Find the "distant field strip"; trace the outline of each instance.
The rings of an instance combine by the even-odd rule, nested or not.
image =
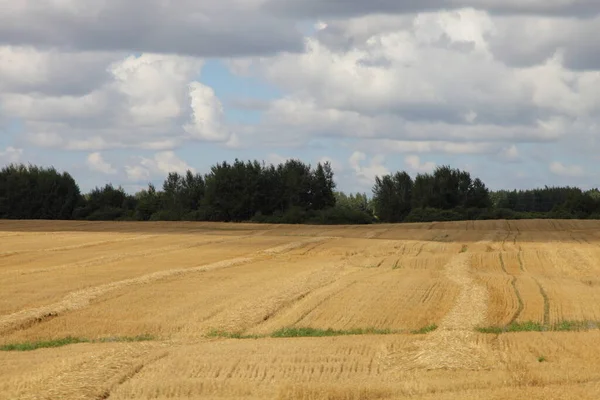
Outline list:
[[[9,271],[3,272],[3,274],[16,273],[21,275],[30,274],[35,274],[63,270],[69,270],[75,268],[86,268],[129,259],[137,259],[154,255],[163,255],[168,253],[175,252],[198,247],[230,242],[240,240],[245,238],[254,237],[251,235],[208,241],[186,243],[153,249],[143,250],[133,252],[121,253],[105,256],[98,257],[68,264],[58,265],[43,268]],[[101,244],[114,243],[124,243],[121,241],[107,241]]]

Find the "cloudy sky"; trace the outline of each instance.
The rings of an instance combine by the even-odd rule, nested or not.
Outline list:
[[[151,181],[160,183],[168,171],[206,171],[216,162],[238,158],[279,162],[292,157],[312,163],[328,159],[332,164],[341,190],[370,192],[374,176],[402,169],[414,175],[445,164],[468,170],[495,189],[569,184],[586,188],[600,186],[600,47],[600,1],[594,0],[329,0],[0,0],[0,164],[23,162],[56,167],[73,173],[84,191],[111,181],[133,192]]]

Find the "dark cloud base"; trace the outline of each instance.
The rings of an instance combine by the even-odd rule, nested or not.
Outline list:
[[[576,1],[572,4],[562,5],[555,5],[549,4],[548,0],[539,0],[536,4],[528,5],[507,4],[507,0],[483,0],[475,1],[453,0],[373,0],[369,1],[357,0],[269,0],[264,4],[264,9],[276,14],[299,18],[342,17],[348,17],[379,13],[390,13],[399,14],[443,10],[448,10],[471,7],[489,11],[496,14],[513,15],[537,15],[590,17],[600,14],[600,3],[596,0],[582,0]]]

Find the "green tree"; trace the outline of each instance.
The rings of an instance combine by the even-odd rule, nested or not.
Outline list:
[[[334,192],[336,185],[333,178],[334,175],[330,163],[326,162],[325,164],[318,163],[317,167],[314,173],[311,192],[312,196],[311,208],[314,210],[322,210],[328,208],[334,207],[336,203],[336,198]]]
[[[76,219],[99,220],[115,220],[128,218],[133,219],[137,201],[135,197],[127,194],[122,187],[115,188],[112,184],[108,184],[101,188],[97,187],[84,196],[84,200],[79,207],[75,210],[74,215]]]
[[[160,211],[161,207],[161,199],[159,193],[157,193],[155,186],[149,183],[147,190],[142,190],[135,195],[137,202],[135,213],[135,219],[143,221],[147,221],[151,219],[154,214]]]
[[[464,205],[467,208],[488,208],[492,207],[492,201],[490,197],[490,192],[483,182],[477,177],[468,188],[468,196],[466,201]]]
[[[413,182],[410,176],[405,172],[398,172],[394,175],[386,175],[381,178],[377,177],[373,190],[373,202],[376,216],[383,222],[401,222],[410,213],[412,206]]]
[[[13,219],[71,219],[74,211],[81,199],[80,190],[72,176],[65,172],[60,174],[55,168],[43,168],[35,166],[26,166],[22,164],[12,164],[0,170],[0,218]]]

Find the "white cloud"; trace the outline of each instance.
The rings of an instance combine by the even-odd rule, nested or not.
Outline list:
[[[23,149],[10,146],[0,151],[0,162],[4,164],[18,163],[21,162],[22,157],[23,153]]]
[[[38,93],[60,95],[79,95],[84,94],[103,84],[110,78],[110,74],[107,70],[106,66],[124,57],[124,53],[106,52],[61,52],[49,49],[40,49],[30,46],[0,46],[0,90],[5,92],[22,93]]]
[[[134,166],[126,165],[125,168],[127,176],[130,181],[135,181],[137,182],[145,180],[151,180],[151,171],[147,168],[141,165],[132,165]]]
[[[435,169],[436,165],[434,162],[423,162],[422,164],[420,157],[415,155],[410,155],[404,158],[404,163],[411,171],[419,173],[430,173]]]
[[[600,45],[597,40],[588,40],[588,38],[597,37],[600,32],[600,16],[588,15],[588,18],[570,18],[550,16],[529,15],[531,16],[515,16],[496,18],[497,32],[491,39],[491,48],[495,56],[508,64],[518,66],[525,66],[539,64],[552,57],[558,52],[564,55],[567,67],[580,70],[600,68],[600,59],[598,52]]]
[[[63,138],[55,132],[38,131],[33,133],[27,133],[26,136],[29,143],[35,146],[52,148],[53,147],[60,147],[64,142]]]
[[[184,57],[150,54],[145,54],[139,57],[131,56],[110,66],[110,71],[114,78],[112,89],[123,96],[128,106],[126,110],[128,115],[125,116],[126,122],[135,126],[154,126],[177,119],[184,114],[187,101],[187,87],[189,83],[200,70],[202,66],[202,60]]]
[[[404,17],[400,17],[396,30],[380,32],[372,31],[369,37],[352,38],[353,46],[347,49],[333,49],[316,39],[308,39],[305,52],[299,55],[287,54],[265,61],[263,65],[264,73],[274,82],[300,94],[309,94],[325,107],[358,111],[371,114],[384,114],[391,111],[409,117],[417,117],[417,113],[430,113],[461,120],[466,113],[476,113],[484,121],[505,110],[516,101],[523,104],[528,101],[526,86],[520,85],[515,72],[495,61],[487,49],[485,39],[492,29],[492,22],[487,14],[466,9],[454,12],[427,13],[416,15],[409,26],[403,26]],[[464,51],[460,46],[466,46]]]
[[[428,12],[415,15],[358,17],[350,20],[332,20],[316,37],[307,39],[304,54],[288,53],[273,57],[253,60],[254,71],[289,92],[284,98],[273,101],[267,110],[262,123],[253,129],[241,131],[241,142],[259,139],[278,145],[288,144],[303,145],[313,136],[339,136],[415,141],[454,142],[455,150],[448,144],[439,152],[466,153],[496,153],[508,143],[553,142],[571,135],[580,135],[600,120],[600,73],[596,71],[572,71],[564,66],[564,59],[559,53],[540,64],[517,69],[496,59],[491,44],[503,25],[499,22],[505,17],[471,9],[461,9],[451,12]],[[250,60],[246,59],[243,63],[248,71]]]
[[[422,153],[445,154],[470,155],[485,154],[492,153],[499,147],[497,143],[477,142],[462,142],[440,141],[423,141],[389,140],[374,140],[364,143],[364,145],[374,149],[376,148],[393,153]]]
[[[276,165],[283,164],[290,159],[288,158],[275,153],[269,153],[266,158],[266,163]]]
[[[470,111],[464,114],[464,118],[465,122],[472,124],[476,121],[477,117],[477,113],[475,111],[471,110]]]
[[[585,175],[585,172],[582,166],[576,165],[567,165],[554,161],[549,166],[549,170],[554,174],[563,177],[580,177]]]
[[[364,153],[356,150],[350,157],[348,161],[350,166],[354,171],[355,176],[361,185],[369,185],[373,183],[376,176],[383,176],[389,174],[390,172],[384,164],[385,162],[385,157],[381,155],[377,155],[371,158],[370,162],[366,165],[362,165],[364,161],[367,161],[368,156]]]
[[[192,82],[190,86],[189,94],[191,99],[192,115],[192,121],[183,128],[193,137],[209,141],[214,141],[221,142],[230,140],[231,135],[224,123],[224,112],[222,104],[216,96],[213,89],[198,82]]]
[[[166,177],[167,174],[171,172],[176,172],[180,174],[184,174],[189,170],[195,173],[196,170],[178,157],[173,151],[157,152],[152,158],[139,157],[137,165],[126,165],[125,169],[128,179],[132,181],[137,181],[148,180],[154,177]]]
[[[107,107],[109,102],[105,92],[96,91],[91,93],[80,96],[72,96],[68,95],[55,97],[41,94],[31,93],[8,93],[0,96],[0,100],[3,110],[3,112],[13,117],[36,121],[43,121],[82,120],[99,118],[107,111]]]
[[[515,161],[520,159],[520,154],[518,149],[517,146],[513,144],[509,146],[502,149],[500,153],[501,158],[502,158],[508,161]]]
[[[96,152],[88,155],[87,160],[87,164],[89,168],[93,171],[100,172],[104,174],[117,174],[117,169],[113,168],[111,164],[105,161],[102,156],[100,152]]]
[[[96,151],[114,148],[137,148],[159,150],[172,150],[187,140],[202,140],[220,142],[232,147],[239,145],[239,141],[228,129],[225,123],[223,107],[211,88],[195,81],[203,65],[200,59],[170,55],[143,54],[138,56],[128,56],[110,64],[107,68],[109,79],[88,93],[62,95],[40,92],[7,92],[0,94],[0,113],[8,117],[22,119],[25,127],[25,137],[32,145],[67,149]],[[12,76],[0,70],[0,82]],[[60,55],[61,59],[68,60],[67,56]],[[37,60],[33,51],[32,61]]]

